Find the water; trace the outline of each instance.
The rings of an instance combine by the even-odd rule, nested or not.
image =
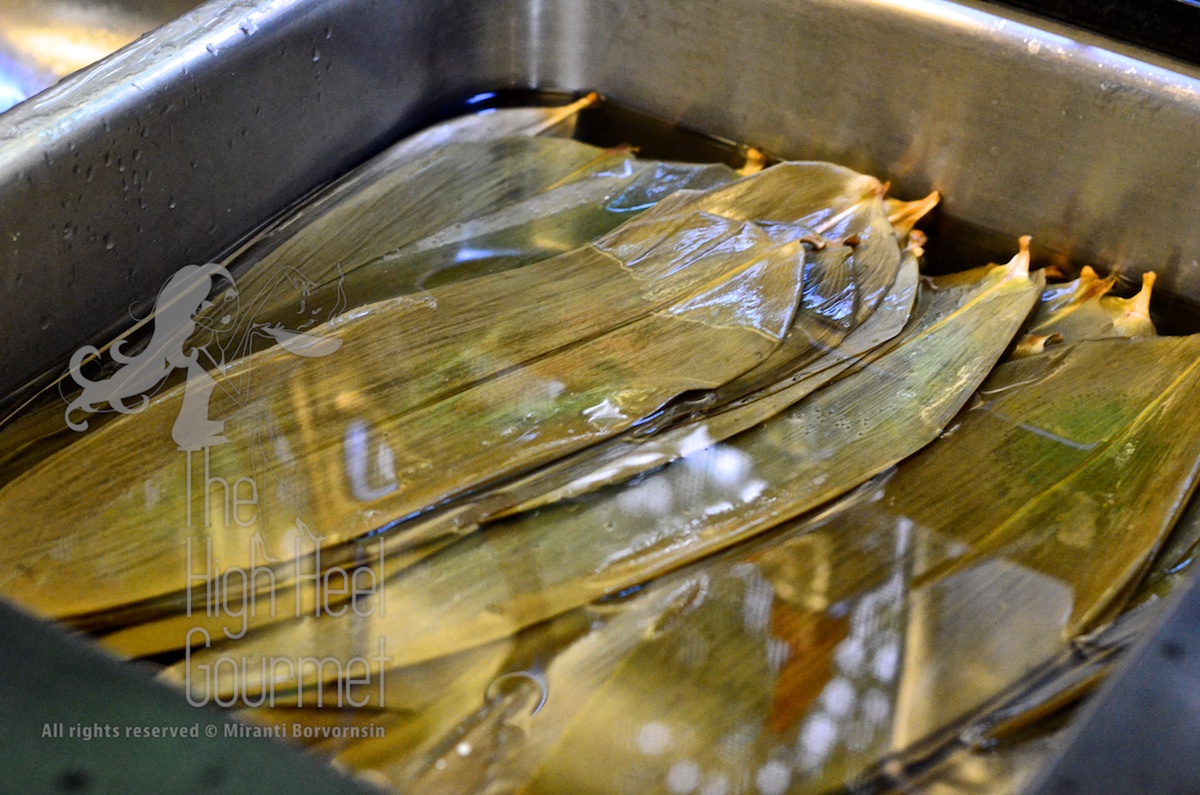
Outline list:
[[[169,663],[195,699],[244,704],[255,721],[292,721],[304,705],[307,725],[386,728],[382,734],[310,732],[302,740],[401,789],[462,792],[527,784],[531,792],[823,792],[870,773],[878,761],[969,716],[1062,650],[1086,604],[1106,606],[1093,581],[1112,582],[1142,536],[1098,525],[1097,517],[1120,517],[1134,527],[1127,502],[1093,468],[1064,499],[1035,504],[1058,517],[1014,537],[982,513],[949,523],[940,503],[995,490],[991,503],[1033,504],[1048,489],[1033,477],[1075,450],[1070,467],[1087,467],[1099,441],[1052,419],[1078,408],[1071,388],[1022,399],[1010,383],[967,415],[954,415],[1002,351],[1036,291],[1028,280],[927,291],[914,326],[888,358],[840,378],[794,409],[719,442],[702,419],[679,442],[681,461],[561,504],[504,516],[533,495],[520,480],[391,517],[378,502],[441,465],[433,435],[408,443],[421,427],[395,429],[378,397],[388,380],[458,379],[456,389],[506,369],[526,327],[550,336],[581,311],[577,298],[556,319],[549,308],[564,277],[521,283],[523,305],[495,298],[527,317],[466,329],[462,360],[431,374],[404,348],[388,353],[385,324],[365,336],[387,367],[340,337],[344,351],[303,335],[328,320],[363,328],[379,315],[338,281],[290,282],[302,299],[258,329],[280,346],[278,362],[251,370],[237,363],[249,350],[215,345],[256,322],[243,309],[272,293],[249,290],[243,273],[209,268],[170,289],[202,365],[182,360],[140,417],[138,438],[120,443],[113,416],[97,417],[81,438],[62,426],[64,401],[54,394],[30,410],[46,420],[4,449],[6,540],[13,566],[0,577],[7,591],[97,634],[114,650]],[[581,117],[576,134],[605,147],[636,140],[644,157],[664,155],[741,167],[746,149],[606,105]],[[1031,462],[1011,483],[971,458],[983,445],[946,457],[928,451],[890,469],[951,425],[939,449],[996,425],[1001,436],[1041,421],[1016,443]],[[423,283],[390,308],[416,329],[454,325],[456,303],[479,297],[448,283],[425,291]],[[1168,342],[1125,374],[1152,401],[1168,360],[1183,368],[1192,351]],[[523,384],[520,421],[538,410],[532,386],[566,390],[563,364]],[[621,421],[626,404],[606,394],[582,404],[589,424]],[[161,326],[135,332],[121,355],[150,363]],[[1015,384],[1098,367],[1064,361],[1040,373],[1020,364]],[[971,240],[966,226],[943,219],[931,233],[931,253],[946,239]],[[123,369],[80,361],[78,380],[101,384]],[[597,284],[586,314],[600,316],[623,294]],[[32,485],[40,459],[57,448],[53,487]],[[482,256],[452,257],[456,265],[503,259],[509,249],[492,244]],[[1165,489],[1149,514],[1186,499],[1187,488]],[[150,389],[127,372],[130,409]],[[605,161],[597,179],[620,181],[627,166]],[[1134,477],[1129,455],[1113,457],[1114,478]],[[538,242],[567,224],[534,225]],[[529,273],[527,265],[492,273],[507,280]],[[315,710],[317,692],[343,711]],[[15,532],[25,516],[38,520],[36,532]],[[184,409],[199,403],[220,410],[195,416]],[[864,485],[840,497],[839,479]],[[304,241],[285,225],[275,239]],[[1118,429],[1125,405],[1106,414]],[[863,454],[848,438],[873,440]],[[503,331],[505,344],[478,343]],[[350,354],[357,366],[331,369]],[[340,675],[319,670],[328,657]]]

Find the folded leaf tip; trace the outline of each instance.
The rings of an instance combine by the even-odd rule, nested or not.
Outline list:
[[[597,91],[593,91],[578,100],[562,107],[556,112],[532,129],[531,133],[535,135],[541,134],[555,127],[562,122],[591,107],[601,102],[601,96]]]
[[[763,170],[767,164],[766,154],[757,148],[751,147],[746,150],[744,163],[741,168],[737,169],[737,173],[743,176],[749,176],[757,173]]]
[[[1048,335],[1027,334],[1019,340],[1012,354],[1012,358],[1020,358],[1043,353],[1047,345],[1061,344],[1065,341],[1062,334],[1056,332]]]
[[[1150,302],[1155,282],[1157,277],[1155,272],[1150,271],[1143,274],[1142,279],[1142,286],[1138,293],[1128,300],[1120,302],[1124,305],[1124,311],[1112,320],[1114,330],[1121,336],[1156,336],[1156,331],[1150,317]]]
[[[1138,293],[1134,296],[1132,303],[1126,313],[1131,314],[1135,313],[1147,318],[1149,317],[1149,305],[1153,288],[1157,278],[1156,273],[1152,271],[1148,271],[1142,275],[1142,286]]]
[[[1005,266],[1005,279],[1029,279],[1030,254],[1029,248],[1031,241],[1031,236],[1025,235],[1018,238],[1019,251]]]
[[[919,230],[914,229],[909,233],[908,240],[903,251],[915,257],[919,258],[924,255],[924,247],[928,241],[926,235]]]
[[[939,203],[941,198],[939,191],[935,190],[922,199],[907,202],[892,200],[888,200],[888,220],[895,229],[898,237],[902,238],[913,231],[913,226]]]

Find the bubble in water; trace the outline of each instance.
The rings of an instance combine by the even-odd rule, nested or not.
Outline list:
[[[760,768],[755,779],[759,792],[763,795],[782,795],[787,789],[791,781],[791,770],[781,762],[772,761]]]
[[[694,791],[700,782],[701,772],[699,766],[693,760],[686,760],[675,763],[669,770],[667,776],[667,784],[669,791],[675,795],[685,795]]]
[[[639,749],[642,753],[651,756],[661,755],[670,746],[671,734],[669,727],[662,723],[656,721],[643,725],[637,733],[636,742]]]

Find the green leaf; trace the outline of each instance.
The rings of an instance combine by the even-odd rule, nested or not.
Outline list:
[[[704,448],[632,485],[514,518],[458,541],[387,580],[386,590],[368,619],[349,623],[324,617],[300,619],[244,637],[238,649],[252,661],[269,654],[343,654],[384,637],[396,664],[416,662],[507,635],[598,598],[647,581],[794,518],[851,489],[932,441],[985,377],[1031,309],[1042,286],[1027,276],[1027,253],[1020,254],[1011,266],[977,271],[973,284],[927,291],[909,329],[890,348],[767,423],[719,445]]]

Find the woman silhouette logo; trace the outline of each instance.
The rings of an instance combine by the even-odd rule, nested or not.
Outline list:
[[[204,346],[188,345],[198,325],[216,334],[234,327],[237,313],[237,290],[227,269],[217,264],[185,266],[175,273],[162,288],[155,302],[153,334],[142,352],[131,356],[123,353],[124,339],[115,343],[110,352],[112,359],[123,366],[107,379],[92,381],[81,374],[84,361],[99,356],[100,350],[93,346],[80,347],[71,358],[68,372],[83,391],[65,410],[66,423],[72,430],[82,431],[88,428],[88,420],[72,421],[71,414],[77,411],[93,413],[104,404],[120,414],[133,414],[144,410],[149,403],[149,393],[177,369],[185,370],[186,377],[180,411],[172,429],[172,437],[181,451],[199,450],[229,442],[223,434],[225,421],[209,419],[210,398],[217,383],[208,369],[223,367],[226,363],[223,350],[215,358]],[[339,348],[342,340],[300,334],[264,324],[254,324],[247,333],[262,331],[275,339],[285,350],[306,357],[326,356]],[[220,300],[232,306],[214,322],[205,313],[214,306],[208,299],[218,278],[231,284]],[[209,359],[207,366],[200,361],[201,352]]]

